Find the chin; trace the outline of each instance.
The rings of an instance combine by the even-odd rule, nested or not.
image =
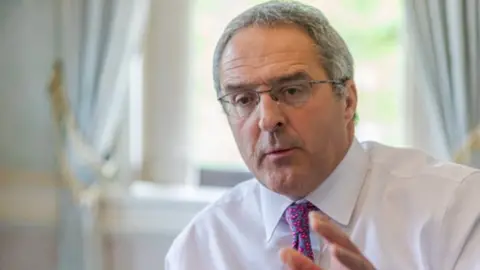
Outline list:
[[[302,175],[293,173],[286,173],[277,172],[265,175],[262,180],[263,184],[269,189],[277,193],[293,198],[298,198],[306,196],[308,194],[308,190],[305,188],[309,185],[303,181],[305,181],[308,179]]]

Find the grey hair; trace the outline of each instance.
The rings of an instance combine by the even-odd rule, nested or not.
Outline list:
[[[354,65],[353,58],[345,42],[329,22],[321,11],[311,6],[294,1],[281,1],[275,0],[257,5],[245,11],[233,19],[226,27],[216,46],[213,59],[213,76],[215,88],[218,95],[221,91],[220,76],[220,63],[226,46],[233,36],[240,30],[245,28],[258,26],[273,27],[280,25],[294,25],[300,27],[311,37],[319,51],[320,61],[330,79],[341,80],[346,80],[353,79],[354,71]],[[335,84],[335,91],[339,96],[343,96],[344,85],[339,85]]]

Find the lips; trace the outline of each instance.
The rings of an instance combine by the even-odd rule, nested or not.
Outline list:
[[[266,151],[266,155],[269,155],[282,154],[290,151],[294,149],[292,148],[284,148],[282,149],[277,149],[271,150],[267,152]]]
[[[296,148],[292,147],[290,148],[285,148],[273,149],[266,152],[263,157],[266,158],[275,160],[280,159],[286,158],[291,156]]]
[[[267,160],[268,160],[269,164],[271,161],[277,165],[286,164],[288,164],[284,162],[290,162],[295,150],[298,148],[294,147],[290,147],[288,148],[273,148],[265,149],[268,151],[264,151],[261,155],[259,160],[258,161],[258,165],[261,166],[261,164]]]

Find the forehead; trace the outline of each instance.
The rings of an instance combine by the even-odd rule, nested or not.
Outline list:
[[[308,74],[312,77],[319,74],[314,73],[324,73],[323,69],[320,64],[320,60],[317,49],[314,42],[307,33],[296,27],[292,26],[276,26],[275,28],[263,27],[251,27],[241,30],[235,34],[225,48],[220,64],[220,79],[223,86],[226,83],[243,83],[260,84],[265,83],[271,79],[286,74],[296,73],[300,71]]]

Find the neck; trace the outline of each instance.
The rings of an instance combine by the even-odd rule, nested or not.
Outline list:
[[[314,181],[312,181],[313,185],[309,188],[307,192],[304,193],[299,196],[288,196],[293,200],[299,200],[305,198],[309,194],[319,187],[335,170],[339,165],[345,158],[348,152],[352,145],[354,138],[353,136],[349,136],[346,141],[343,147],[337,151],[336,151],[335,156],[331,161],[327,169],[315,175]]]

